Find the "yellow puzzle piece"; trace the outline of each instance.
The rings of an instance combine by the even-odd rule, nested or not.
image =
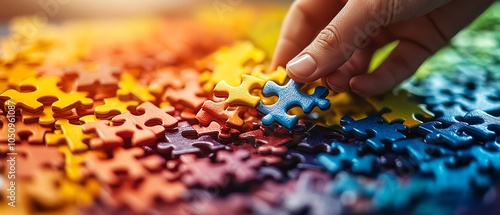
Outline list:
[[[236,87],[229,85],[226,81],[222,81],[218,83],[214,89],[214,95],[218,97],[227,97],[227,101],[230,105],[237,106],[245,106],[255,108],[258,104],[260,100],[259,96],[252,95],[251,92],[256,89],[262,89],[266,81],[262,79],[255,77],[247,75],[242,75],[242,81],[240,85]]]
[[[119,83],[119,90],[117,91],[117,95],[119,99],[126,100],[135,99],[141,102],[154,102],[156,99],[149,91],[145,86],[140,85],[132,75],[128,73],[123,73],[121,76]]]

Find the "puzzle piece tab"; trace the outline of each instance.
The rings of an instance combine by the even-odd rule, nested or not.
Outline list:
[[[219,82],[215,87],[213,91],[215,96],[220,97],[226,97],[229,105],[236,106],[247,106],[245,107],[255,108],[258,104],[260,100],[260,96],[252,95],[251,92],[256,89],[262,89],[265,83],[265,80],[251,76],[247,75],[242,75],[242,83],[238,86],[235,87],[228,84],[224,81]]]

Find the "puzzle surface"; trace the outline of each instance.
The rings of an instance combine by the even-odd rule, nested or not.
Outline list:
[[[452,40],[452,46],[445,48],[423,65],[415,77],[385,95],[366,99],[351,93],[334,93],[317,82],[302,84],[287,78],[286,68],[267,69],[274,44],[268,37],[270,29],[279,29],[281,20],[275,13],[284,14],[285,10],[278,7],[258,7],[223,24],[211,20],[178,18],[170,20],[159,18],[117,21],[108,24],[86,21],[45,26],[28,44],[8,37],[0,39],[4,48],[0,54],[0,195],[0,215],[47,214],[160,214],[171,215],[222,214],[291,215],[300,214],[323,215],[352,214],[489,214],[500,210],[500,90],[499,51],[500,37],[490,27],[500,24],[497,16],[500,6],[497,2],[487,14]],[[478,47],[469,46],[472,35],[488,42]],[[23,24],[14,21],[11,29],[21,29]]]

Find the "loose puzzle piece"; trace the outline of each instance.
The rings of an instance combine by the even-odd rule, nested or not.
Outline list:
[[[148,91],[147,87],[143,86],[137,82],[133,75],[128,73],[122,73],[121,76],[119,84],[119,89],[117,92],[117,96],[118,98],[126,101],[126,100],[130,100],[134,99],[141,102],[154,102],[156,101],[156,97],[155,97]]]
[[[44,135],[52,130],[49,128],[43,127],[36,123],[26,123],[18,121],[14,123],[15,127],[15,142],[20,143],[22,139],[27,139],[30,144],[44,144]],[[3,115],[0,115],[0,143],[9,143],[9,122],[7,117]]]
[[[420,166],[421,171],[425,173],[431,173],[434,177],[434,192],[441,193],[467,193],[472,192],[473,185],[482,188],[488,187],[491,182],[489,177],[487,175],[483,175],[479,170],[479,166],[476,162],[472,161],[468,164],[464,166],[454,166],[456,162],[456,159],[448,157],[443,157],[423,163]]]
[[[160,171],[162,172],[147,175],[138,185],[128,186],[123,187],[115,191],[113,196],[122,204],[127,205],[135,214],[145,214],[152,213],[152,208],[161,200],[162,204],[177,202],[187,193],[187,189],[183,183],[179,181],[170,181],[165,174],[165,171]]]
[[[2,105],[5,101],[10,100],[16,103],[20,107],[31,112],[37,112],[42,111],[44,104],[51,104],[53,112],[63,112],[73,108],[82,106],[87,107],[91,107],[93,102],[91,98],[86,98],[86,93],[76,92],[67,93],[61,90],[56,84],[61,80],[56,77],[49,77],[47,78],[29,78],[23,81],[19,84],[21,92],[13,89],[11,89],[6,91],[0,95],[0,102]],[[30,92],[26,92],[25,90],[30,90]]]
[[[224,165],[217,163],[212,163],[209,158],[201,158],[197,159],[195,155],[191,154],[184,154],[179,158],[182,163],[179,168],[179,170],[182,174],[181,179],[187,186],[194,186],[198,185],[204,187],[222,187],[228,184],[228,180],[226,176],[226,171]]]
[[[0,154],[7,159],[3,162],[14,162],[16,167],[15,172],[16,178],[23,179],[27,179],[32,178],[37,170],[46,168],[49,169],[61,169],[64,165],[64,159],[63,154],[60,153],[56,147],[50,147],[34,145],[20,145],[16,144],[15,146],[0,145]],[[5,168],[5,175],[8,175],[9,168]],[[18,154],[11,154],[16,153]]]
[[[331,146],[333,150],[337,151],[337,154],[331,154],[323,153],[319,155],[317,159],[322,166],[329,172],[333,174],[337,173],[340,171],[348,169],[350,166],[350,170],[355,173],[360,173],[367,174],[375,172],[376,166],[375,168],[377,158],[373,155],[361,155],[359,147],[345,143],[337,141],[333,141]]]
[[[487,113],[494,114],[500,114],[500,104],[498,100],[494,100],[495,96],[492,89],[487,89],[483,90],[477,90],[473,91],[466,96],[469,98],[462,97],[458,98],[456,102],[459,104],[463,105],[464,109],[465,107],[467,111],[481,110]]]
[[[116,97],[112,97],[114,98],[105,98],[104,100],[104,104],[97,106],[96,106],[94,110],[96,115],[100,118],[108,118],[109,116],[113,116],[127,112],[129,112],[129,108],[133,108],[140,104],[139,103],[139,102],[131,100],[127,101],[123,101]]]
[[[255,158],[250,157],[250,152],[245,150],[238,150],[233,152],[227,151],[219,151],[216,158],[218,162],[222,163],[227,174],[230,175],[232,180],[238,184],[242,184],[255,179],[257,175],[257,171],[259,167],[263,164],[261,159]]]
[[[242,75],[242,82],[239,86],[235,87],[228,84],[224,81],[219,82],[215,87],[213,91],[214,95],[218,97],[225,97],[228,104],[234,106],[247,106],[245,107],[255,108],[258,104],[260,100],[259,96],[252,95],[251,92],[256,89],[262,89],[265,83],[265,80],[255,77],[247,75]]]
[[[500,171],[500,149],[497,145],[497,147],[490,147],[488,148],[484,146],[479,145],[475,145],[463,151],[459,151],[458,154],[460,156],[468,156],[474,158],[475,161],[481,169],[486,170],[490,170],[491,168],[495,171]]]
[[[161,109],[149,102],[146,102],[136,107],[136,113],[126,113],[113,117],[112,120],[115,123],[130,120],[139,128],[151,130],[158,137],[162,135],[165,129],[173,128],[177,126],[178,120],[166,112],[170,111],[167,109]]]
[[[406,139],[395,141],[392,145],[392,150],[398,153],[405,153],[409,155],[413,160],[419,163],[430,160],[436,156],[451,156],[455,154],[454,152],[444,147],[429,143],[424,142],[423,138],[412,138],[410,139]]]
[[[87,134],[92,133],[96,133],[98,137],[90,139],[89,144],[90,149],[112,149],[118,147],[127,145],[136,146],[149,145],[153,143],[157,138],[156,134],[152,131],[148,129],[138,128],[136,123],[129,117],[124,121],[122,121],[118,124],[107,120],[103,120],[95,122],[85,123],[87,124],[82,125],[82,131]]]
[[[65,143],[71,152],[81,151],[85,151],[89,148],[85,142],[86,142],[92,138],[96,138],[96,134],[84,134],[82,130],[82,125],[72,125],[69,121],[65,119],[61,119],[56,122],[56,130],[52,133],[46,134],[45,141],[46,145],[58,145],[62,143]],[[94,116],[89,116],[91,117],[86,117],[88,123],[89,122],[96,120]]]
[[[298,149],[309,152],[327,152],[327,153],[331,151],[330,145],[333,139],[343,139],[344,135],[339,131],[329,128],[318,125],[314,125],[306,132],[306,136],[298,145]]]
[[[274,122],[277,122],[290,130],[298,121],[298,116],[294,115],[289,115],[287,112],[294,107],[301,107],[305,113],[310,113],[316,105],[323,110],[330,108],[330,101],[324,98],[328,95],[328,90],[324,87],[316,87],[314,93],[310,95],[303,94],[300,90],[301,84],[291,80],[284,86],[280,86],[270,80],[264,85],[263,92],[264,96],[278,95],[278,101],[271,105],[266,105],[261,102],[257,107],[258,110],[265,115],[262,119],[262,123],[265,125],[270,125]]]
[[[465,128],[466,132],[481,140],[493,140],[496,136],[495,132],[500,132],[500,117],[495,117],[486,113],[486,112],[479,110],[475,110],[466,114],[463,119],[464,121],[470,124]]]
[[[161,141],[156,144],[156,148],[157,152],[168,157],[172,158],[176,158],[183,154],[187,154],[191,153],[196,154],[201,154],[202,151],[206,151],[213,152],[225,148],[225,146],[216,141],[212,137],[207,135],[193,138],[188,138],[183,135],[183,133],[191,133],[196,132],[189,124],[185,125],[179,125],[179,128],[174,130],[169,130],[165,132],[165,136],[166,142]]]
[[[193,69],[186,69],[181,72],[183,79],[187,81],[185,84],[184,88],[178,89],[167,89],[162,97],[167,99],[172,105],[181,105],[190,109],[195,112],[199,110],[206,99],[207,101],[207,96],[197,81],[199,78],[198,72]]]
[[[281,161],[282,163],[282,158],[279,156],[275,155],[271,153],[263,154],[259,152],[258,147],[253,144],[246,143],[240,144],[235,143],[228,145],[230,146],[228,147],[234,151],[243,150],[248,151],[251,153],[251,157],[257,159],[262,159],[264,163],[272,165],[279,165]],[[281,153],[280,151],[277,152],[275,151],[276,154]]]
[[[179,89],[183,88],[185,84],[184,84],[182,76],[182,75],[179,70],[178,72],[176,69],[167,67],[168,68],[162,68],[157,71],[153,74],[153,77],[148,78],[150,81],[148,87],[152,93],[160,94],[166,89],[170,88]]]
[[[367,143],[371,148],[377,152],[381,152],[384,148],[385,144],[383,143],[390,143],[407,137],[399,132],[405,131],[406,127],[400,123],[394,123],[390,124],[386,123],[383,119],[378,116],[371,116],[360,120],[354,121],[354,119],[350,117],[342,117],[340,122],[342,126],[342,130],[347,133],[354,133],[358,137],[363,139],[367,139]]]
[[[291,135],[286,128],[280,127],[274,131],[267,134],[263,129],[259,129],[247,132],[239,135],[239,139],[245,142],[250,142],[258,147],[257,151],[262,154],[282,154],[286,153],[287,149],[286,145],[292,141]]]
[[[209,126],[211,122],[215,121],[220,125],[222,129],[226,130],[230,128],[235,128],[237,129],[242,127],[244,123],[243,119],[241,118],[247,108],[241,107],[230,107],[226,101],[220,102],[215,102],[210,100],[206,100],[203,105],[200,111],[196,114],[196,118],[200,124],[200,125],[205,126]]]
[[[73,74],[79,76],[75,83],[75,85],[79,91],[91,91],[99,87],[108,88],[112,88],[117,89],[119,75],[123,70],[119,67],[113,66],[107,63],[101,62],[96,64],[93,68],[88,68],[91,66],[81,64],[69,69],[67,73],[69,75]]]
[[[450,125],[458,122],[462,120],[463,116],[467,113],[462,107],[462,106],[458,104],[455,104],[450,106],[440,105],[432,107],[432,111],[437,115],[440,116],[435,120],[441,122],[445,124],[446,125]]]
[[[434,143],[440,143],[444,144],[450,148],[453,149],[463,148],[471,145],[474,141],[472,137],[463,132],[466,127],[468,126],[467,123],[460,122],[453,124],[446,128],[444,128],[441,122],[434,121],[428,122],[420,125],[418,131],[422,134],[426,135],[425,139],[429,142]]]
[[[74,113],[74,109],[59,113],[54,113],[51,106],[44,106],[43,108],[43,112],[41,113],[32,113],[28,111],[21,110],[22,117],[22,121],[26,123],[34,123],[38,122],[40,125],[47,126],[53,126],[54,122],[58,119],[76,119],[80,117],[78,115]]]
[[[88,155],[85,161],[85,169],[86,173],[93,176],[103,183],[111,185],[121,184],[120,177],[116,174],[120,172],[125,172],[128,180],[137,181],[145,177],[149,172],[148,168],[155,169],[159,169],[164,164],[164,160],[159,156],[152,155],[141,159],[146,154],[142,148],[135,147],[130,149],[117,148],[113,151],[113,157],[105,158],[95,153]]]
[[[397,95],[390,93],[383,95],[383,98],[371,98],[367,100],[379,111],[383,112],[382,116],[387,122],[391,123],[401,119],[404,120],[403,124],[408,127],[413,127],[418,125],[423,122],[417,117],[426,118],[431,118],[432,116],[430,112],[418,106],[417,102],[411,102],[409,93],[405,91],[399,91]]]

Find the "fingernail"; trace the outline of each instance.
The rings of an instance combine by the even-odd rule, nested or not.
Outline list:
[[[333,80],[332,81],[333,77],[327,77],[326,80],[326,82],[329,88],[336,92],[340,92],[339,87],[335,86],[337,85],[332,84]]]
[[[301,78],[305,78],[311,75],[316,70],[317,66],[317,64],[315,60],[308,54],[305,54],[297,58],[292,59],[289,63],[288,61],[287,67],[288,71],[294,75]]]

